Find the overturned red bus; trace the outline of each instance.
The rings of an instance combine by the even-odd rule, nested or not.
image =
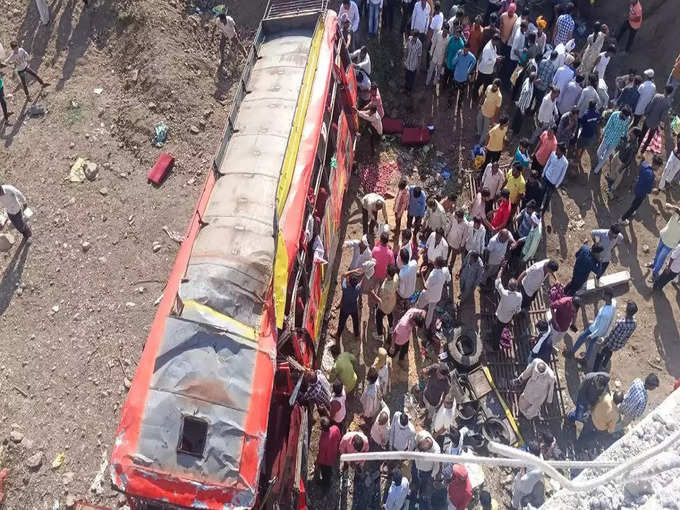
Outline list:
[[[338,26],[337,15],[318,0],[271,0],[256,36],[224,136],[173,267],[122,412],[111,459],[113,485],[127,495],[131,509],[205,508],[210,509],[243,508],[306,508],[305,485],[308,436],[307,409],[291,399],[298,376],[289,365],[289,357],[307,368],[312,366],[331,281],[329,271],[337,246],[342,203],[353,161],[357,121],[355,113],[356,87],[353,69]]]

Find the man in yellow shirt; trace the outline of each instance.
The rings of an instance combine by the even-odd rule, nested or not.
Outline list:
[[[522,171],[522,165],[517,161],[512,164],[512,168],[507,172],[507,180],[505,186],[505,188],[509,190],[510,194],[510,201],[514,210],[515,210],[525,194],[526,184]]]
[[[579,442],[589,439],[595,439],[598,434],[603,433],[613,434],[620,417],[618,406],[623,400],[623,392],[615,392],[613,395],[607,390],[599,399],[593,408],[590,419],[585,424],[578,439]]]
[[[502,94],[500,90],[501,80],[497,78],[487,88],[480,101],[480,109],[478,113],[476,127],[476,132],[479,137],[479,144],[483,145],[486,140],[490,124],[498,116],[502,102]]]
[[[498,162],[505,145],[505,139],[509,125],[509,118],[505,115],[499,119],[499,122],[490,129],[486,142],[486,164],[496,162]]]

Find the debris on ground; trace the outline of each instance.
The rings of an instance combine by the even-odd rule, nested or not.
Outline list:
[[[168,236],[169,238],[179,244],[183,243],[184,241],[184,236],[183,236],[176,232],[171,230],[166,226],[163,226],[162,229]]]
[[[154,127],[154,133],[152,141],[153,145],[160,148],[164,146],[167,140],[168,126],[163,122],[159,122]],[[155,104],[150,102],[149,107],[153,104],[155,109]]]
[[[25,462],[27,467],[32,470],[37,470],[41,467],[43,460],[43,452],[38,452],[33,455],[27,458]]]
[[[107,451],[103,449],[101,457],[101,461],[99,469],[91,485],[89,490],[99,495],[104,494],[104,488],[103,484],[104,480],[105,472],[108,465],[108,460]]]
[[[15,243],[15,239],[13,235],[9,233],[4,234],[0,234],[0,252],[5,252],[9,251],[14,244]]]
[[[65,454],[63,453],[59,453],[55,458],[53,461],[51,466],[53,470],[59,469],[65,460]]]

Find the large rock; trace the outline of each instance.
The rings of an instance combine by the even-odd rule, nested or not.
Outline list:
[[[5,252],[9,251],[15,242],[15,237],[11,234],[8,233],[4,234],[0,234],[0,252]]]
[[[29,469],[36,470],[40,468],[42,464],[43,458],[43,452],[39,452],[26,459],[26,464]]]

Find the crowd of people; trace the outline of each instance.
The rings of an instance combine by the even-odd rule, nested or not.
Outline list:
[[[583,325],[571,348],[560,346],[569,331],[577,333],[577,311],[584,305],[581,291],[592,274],[598,284],[624,237],[622,232],[651,193],[661,193],[680,171],[680,139],[674,133],[671,155],[664,161],[658,152],[647,155],[662,127],[668,130],[671,102],[680,78],[680,56],[667,80],[657,92],[654,69],[632,70],[609,86],[606,67],[617,54],[616,40],[623,40],[629,52],[642,21],[640,0],[630,0],[628,16],[614,39],[604,24],[596,23],[583,45],[575,45],[574,5],[560,1],[551,22],[507,1],[489,1],[486,15],[473,17],[455,5],[446,17],[438,1],[341,0],[338,13],[342,33],[351,48],[359,90],[359,115],[374,154],[382,138],[383,101],[372,75],[369,49],[362,45],[361,16],[368,16],[368,38],[377,36],[379,29],[403,32],[404,93],[415,94],[423,87],[441,87],[460,106],[468,95],[474,99],[478,173],[475,192],[469,201],[439,193],[402,177],[393,193],[384,196],[370,191],[361,198],[363,237],[343,243],[352,256],[342,277],[338,324],[330,351],[335,364],[329,374],[319,370],[307,374],[300,399],[316,404],[322,419],[317,464],[321,483],[329,485],[339,454],[382,450],[457,453],[464,449],[467,429],[458,427],[450,366],[439,358],[434,333],[443,303],[457,310],[474,304],[479,292],[498,300],[493,319],[483,329],[486,352],[504,356],[513,341],[513,320],[528,313],[537,295],[548,286],[550,315],[536,323],[525,370],[509,384],[519,393],[519,412],[526,421],[540,418],[544,404],[552,402],[555,391],[554,361],[560,354],[571,360],[585,346],[577,365],[584,374],[567,421],[583,423],[576,447],[604,435],[619,434],[646,410],[648,393],[660,385],[656,373],[634,379],[627,392],[611,389],[609,372],[613,353],[623,348],[636,331],[637,304],[631,299],[617,309],[617,300],[607,286],[596,296],[603,301],[595,317]],[[606,170],[607,193],[611,199],[628,186],[626,177],[637,166],[630,205],[616,223],[592,230],[589,240],[576,250],[571,279],[563,285],[557,278],[558,262],[549,256],[536,261],[544,232],[546,213],[570,177]],[[474,497],[469,473],[464,465],[416,460],[407,472],[407,463],[385,463],[389,481],[380,501],[384,508],[467,508]],[[407,370],[410,344],[438,361],[421,369],[421,416],[404,406],[391,412],[385,402],[395,370]],[[661,232],[654,259],[649,263],[656,291],[680,274],[680,208],[667,204],[673,215]],[[348,318],[355,338],[361,338],[360,319],[365,302],[376,325],[366,336],[376,342],[377,355],[361,384],[357,357],[342,346]],[[517,471],[512,487],[512,508],[539,501],[543,487],[541,470],[528,468]],[[524,448],[547,459],[559,455],[554,436],[545,434]],[[355,398],[362,418],[349,424],[348,402]],[[482,490],[478,508],[497,508],[497,502]],[[593,159],[592,169],[580,168],[584,151]],[[360,473],[364,463],[353,464]]]

